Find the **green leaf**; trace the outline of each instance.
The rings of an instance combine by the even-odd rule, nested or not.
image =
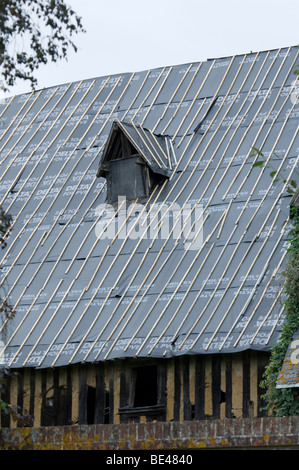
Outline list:
[[[255,162],[252,166],[255,167],[261,167],[265,164],[264,163],[263,161],[259,161]]]
[[[296,189],[297,188],[297,184],[295,180],[290,180],[290,183],[292,187]]]
[[[271,177],[274,177],[276,175],[277,171],[272,171],[270,174]]]
[[[264,154],[258,149],[259,148],[253,147],[252,148],[256,155],[257,153],[259,156],[263,156],[264,158]]]
[[[294,190],[292,188],[288,187],[286,191],[288,192],[286,193],[293,194],[294,194]]]

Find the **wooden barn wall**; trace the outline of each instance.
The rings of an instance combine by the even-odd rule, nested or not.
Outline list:
[[[15,416],[1,412],[1,427],[44,426],[53,426],[77,424],[114,424],[132,422],[201,420],[205,419],[258,417],[264,415],[261,396],[263,391],[258,387],[270,355],[254,351],[247,351],[233,355],[185,356],[161,360],[118,360],[95,364],[82,364],[52,369],[36,370],[29,368],[11,371],[2,398],[11,404],[12,408],[18,412]],[[148,385],[153,382],[153,387]]]

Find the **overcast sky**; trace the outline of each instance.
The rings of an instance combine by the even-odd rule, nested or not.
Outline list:
[[[82,18],[83,24],[87,32],[74,37],[79,52],[70,54],[68,62],[63,61],[56,64],[46,64],[35,74],[38,79],[38,89],[79,80],[126,72],[136,72],[158,67],[206,60],[206,59],[291,46],[299,44],[299,0],[65,0]],[[9,92],[15,94],[31,91],[29,84],[21,83]]]

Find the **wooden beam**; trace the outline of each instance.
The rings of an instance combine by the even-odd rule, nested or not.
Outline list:
[[[165,360],[162,360],[158,362],[157,369],[157,404],[160,405],[165,405],[166,403],[166,365]]]
[[[101,363],[96,366],[95,377],[96,375],[96,384],[95,403],[94,424],[103,424],[104,422],[105,399],[105,384],[104,371],[104,367]]]
[[[79,425],[83,424],[87,424],[87,382],[86,384],[87,378],[87,374],[86,367],[83,365],[80,366],[79,377],[79,406],[78,423]]]
[[[47,369],[43,369],[40,374],[41,384],[41,397],[39,405],[37,409],[40,411],[40,416],[41,414],[40,420],[40,424],[41,426],[45,426],[49,424],[47,421],[47,419],[46,415],[44,411],[44,406],[47,388]]]
[[[176,359],[172,358],[169,360],[167,360],[167,379],[166,383],[167,391],[166,415],[166,421],[169,421],[173,420],[174,416],[174,397],[175,393],[174,391],[175,387],[174,382],[175,384],[175,360]]]
[[[181,391],[181,372],[180,361],[180,357],[176,357],[175,359],[174,372],[174,403],[173,420],[175,421],[179,421],[180,419],[180,411]]]
[[[221,355],[212,355],[212,400],[213,418],[215,419],[219,419],[220,417],[220,412],[221,390]]]
[[[72,424],[72,405],[73,401],[72,386],[73,386],[72,381],[72,371],[71,366],[67,366],[66,376],[67,374],[66,381],[67,388],[66,395],[66,402],[67,400],[66,407],[66,425]]]
[[[238,353],[233,355],[232,362],[232,412],[234,417],[238,418],[242,418],[243,402],[243,364],[242,362],[243,358],[242,353]]]
[[[53,411],[54,415],[53,420],[53,424],[56,425],[61,425],[59,413],[60,409],[60,399],[59,378],[59,368],[55,368],[54,370],[53,368],[53,385],[54,389],[53,392],[54,392],[53,396],[54,398],[53,403],[54,401]]]
[[[10,398],[9,402],[13,409],[16,409],[18,400],[18,376],[14,373],[13,372],[10,378]],[[17,421],[13,418],[12,420],[11,418],[10,428],[16,428],[17,426]]]
[[[109,407],[109,420],[108,418],[109,424],[113,424],[114,420],[114,389],[115,391],[114,382],[114,366],[113,362],[110,362],[109,375],[109,395],[108,399]]]
[[[258,389],[257,368],[257,360],[259,353],[258,351],[251,350],[250,357],[251,357],[250,362],[250,397],[252,404],[253,407],[252,412],[252,417],[257,416],[258,396]]]
[[[29,415],[33,418],[33,422],[34,424],[35,416],[35,396],[36,380],[36,376],[35,369],[31,368],[30,371],[30,394],[29,411]]]
[[[191,412],[190,393],[190,387],[189,383],[190,373],[189,366],[190,368],[190,363],[189,356],[184,356],[182,361],[183,365],[183,406],[184,420],[188,420],[187,421],[191,420]]]
[[[205,413],[205,357],[201,356],[196,356],[195,379],[195,419],[200,420],[204,419]]]
[[[205,406],[204,417],[211,417],[213,416],[213,412],[212,391],[212,360],[211,356],[206,356],[204,357],[205,363]]]
[[[42,400],[42,372],[44,371],[35,371],[35,383],[34,404],[34,427],[38,429],[41,425],[41,420]]]
[[[229,354],[226,358],[226,366],[225,379],[226,387],[225,391],[226,395],[225,412],[226,419],[227,418],[232,418],[232,358]]]
[[[251,407],[250,392],[250,374],[251,370],[250,363],[250,351],[248,350],[243,352],[243,417],[245,418],[249,417],[249,411]]]
[[[120,417],[118,413],[118,409],[122,406],[120,405],[121,387],[121,373],[123,364],[123,360],[118,360],[114,363],[113,370],[114,379],[113,377],[114,385],[113,402],[113,423],[115,424],[119,424],[120,422]]]

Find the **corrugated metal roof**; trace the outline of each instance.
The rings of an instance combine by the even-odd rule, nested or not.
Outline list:
[[[15,318],[2,326],[6,340],[7,363],[12,367],[45,367],[131,356],[169,357],[173,355],[236,352],[247,349],[269,350],[280,333],[284,315],[280,301],[283,285],[282,273],[288,243],[290,194],[286,191],[288,178],[294,178],[298,159],[298,103],[293,97],[296,76],[293,72],[298,60],[298,48],[292,47],[134,73],[99,78],[64,85],[14,97],[0,105],[0,202],[13,217],[13,228],[7,248],[1,253],[1,283],[16,312]],[[106,180],[95,176],[114,120],[122,126],[148,132],[153,136],[167,136],[172,154],[170,177],[152,193],[144,211],[131,203],[125,222],[130,229],[126,237],[109,239],[105,233],[96,230],[101,216],[98,209],[106,202]],[[186,249],[186,238],[160,237],[165,221],[175,221],[172,208],[203,205],[203,239],[199,249]],[[163,219],[149,237],[150,227],[141,223],[156,205],[166,208]],[[250,158],[252,147],[258,148],[276,171],[279,179],[272,178],[268,166],[252,167],[256,157]]]

